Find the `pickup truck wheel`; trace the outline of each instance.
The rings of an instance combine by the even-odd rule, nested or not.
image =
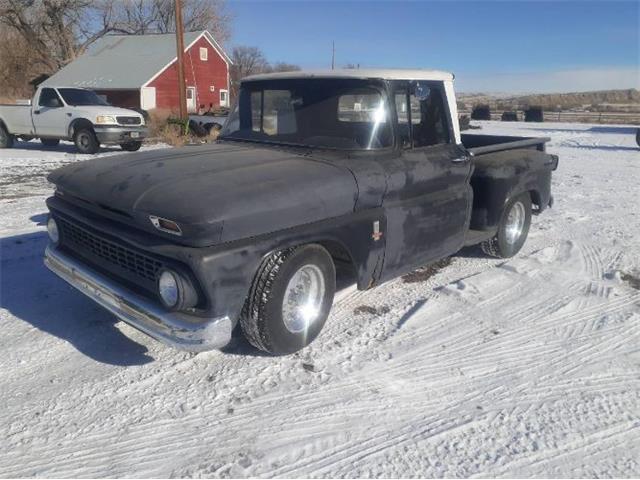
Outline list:
[[[529,193],[524,193],[510,200],[503,211],[497,234],[492,238],[482,243],[480,248],[488,255],[500,258],[508,258],[513,256],[519,252],[526,240],[531,222],[531,199]]]
[[[54,147],[59,145],[60,141],[59,139],[41,139],[41,143],[46,147]]]
[[[132,152],[137,151],[141,148],[142,144],[142,142],[138,141],[135,141],[131,142],[120,144],[121,147],[124,151],[128,151]]]
[[[0,124],[0,148],[10,148],[13,146],[14,138],[6,129],[4,125]]]
[[[322,246],[313,244],[280,251],[272,254],[263,261],[254,279],[240,319],[241,328],[249,342],[258,349],[277,355],[293,353],[307,346],[318,336],[329,314],[335,292],[335,268],[331,256]]]
[[[87,128],[83,128],[76,131],[73,138],[77,149],[82,153],[89,154],[93,154],[98,152],[100,145],[97,139],[95,133],[91,129]]]

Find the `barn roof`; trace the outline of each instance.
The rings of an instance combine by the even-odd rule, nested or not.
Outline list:
[[[148,35],[108,35],[95,42],[84,54],[64,67],[44,82],[41,86],[71,86],[95,89],[138,89],[147,83],[176,59],[176,34],[150,34]],[[185,32],[184,36],[185,50],[203,35],[209,40],[227,63],[232,64],[229,58],[208,31]]]

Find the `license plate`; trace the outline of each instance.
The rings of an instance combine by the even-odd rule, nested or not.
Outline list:
[[[131,132],[130,134],[131,138],[138,138],[140,136],[139,132]]]

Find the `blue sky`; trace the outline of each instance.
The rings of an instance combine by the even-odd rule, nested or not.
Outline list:
[[[228,5],[233,18],[232,37],[228,45],[248,45],[260,47],[270,61],[284,61],[298,64],[306,69],[330,67],[332,39],[336,44],[336,65],[359,64],[363,67],[410,67],[443,69],[455,72],[459,89],[469,91],[575,91],[605,88],[640,88],[640,1],[445,1],[271,1],[229,0]]]

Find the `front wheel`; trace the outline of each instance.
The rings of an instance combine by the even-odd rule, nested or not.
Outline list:
[[[313,244],[287,249],[269,255],[262,263],[253,282],[240,319],[241,327],[248,341],[257,348],[272,354],[281,355],[295,352],[310,344],[319,334],[325,323],[331,308],[336,286],[335,266],[329,253],[320,245]]]
[[[14,139],[13,134],[12,136],[1,122],[0,124],[0,148],[11,148],[13,145]]]
[[[125,151],[129,151],[132,152],[137,151],[141,148],[142,144],[142,142],[138,141],[133,141],[126,143],[120,144],[121,148]]]
[[[83,128],[76,131],[74,135],[74,143],[76,147],[81,153],[86,154],[93,154],[98,152],[100,145],[95,134],[91,129],[87,128]]]
[[[510,200],[505,207],[502,214],[498,230],[495,236],[481,244],[482,250],[488,255],[500,258],[508,258],[513,256],[519,252],[526,240],[531,222],[531,215],[532,211],[531,200],[529,193],[523,193]]]
[[[59,139],[48,139],[42,138],[41,141],[42,145],[46,147],[55,147],[59,145],[60,141]]]

